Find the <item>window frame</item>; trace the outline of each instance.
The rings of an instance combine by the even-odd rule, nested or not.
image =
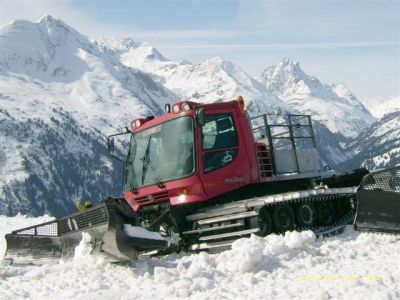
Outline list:
[[[158,124],[156,124],[147,128],[144,128],[134,133],[131,138],[135,138],[133,137],[138,134],[143,132],[145,130],[153,128],[159,125],[165,124],[178,119],[188,117],[191,119],[192,132],[193,136],[193,171],[189,175],[182,177],[177,177],[164,180],[162,180],[163,183],[167,183],[171,181],[174,181],[189,178],[191,177],[197,172],[198,168],[197,157],[196,136],[196,129],[194,117],[191,115],[183,115],[177,117]],[[151,183],[149,184],[143,185],[139,185],[136,189],[140,189],[142,188],[156,185],[156,183]],[[125,186],[128,184],[124,182],[123,187],[124,192],[129,192],[130,190],[126,190]],[[126,164],[128,161],[129,157],[127,153]],[[129,147],[131,146],[131,142],[130,140]],[[124,166],[124,170],[126,168],[125,164]],[[130,153],[130,148],[129,151]]]
[[[201,129],[201,137],[202,151],[203,169],[203,173],[206,174],[216,171],[228,166],[234,162],[238,156],[239,155],[240,145],[240,141],[239,139],[237,127],[235,123],[235,118],[233,113],[231,112],[216,112],[210,113],[206,112],[205,115],[223,115],[228,116],[231,118],[232,124],[234,130],[233,131],[235,135],[236,141],[236,146],[221,147],[208,149],[204,149],[204,143],[203,126]],[[218,167],[208,171],[205,170],[206,164],[205,165],[206,155],[208,154],[217,153],[226,151],[230,151],[228,150],[236,150],[234,157],[231,161],[224,165],[222,165]]]

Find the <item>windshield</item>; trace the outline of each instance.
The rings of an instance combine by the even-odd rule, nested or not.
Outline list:
[[[162,182],[170,180],[187,177],[194,172],[194,141],[193,120],[190,116],[185,116],[155,126],[144,130],[133,135],[130,142],[130,147],[126,163],[124,191],[134,190],[139,187],[149,185],[158,184],[157,180]]]

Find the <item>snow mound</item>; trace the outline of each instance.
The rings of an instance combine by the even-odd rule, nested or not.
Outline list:
[[[314,232],[308,231],[303,232],[287,232],[284,237],[275,235],[271,235],[264,238],[253,235],[248,239],[240,239],[234,242],[231,250],[221,253],[217,258],[217,268],[222,271],[237,272],[249,272],[257,269],[259,266],[267,268],[278,256],[285,255],[289,256],[294,255],[301,249],[307,247],[307,245],[315,240]]]
[[[91,242],[91,238],[90,234],[86,232],[82,232],[82,238],[79,244],[75,247],[74,258],[74,259],[78,260],[84,258],[89,255],[93,249],[93,246]]]

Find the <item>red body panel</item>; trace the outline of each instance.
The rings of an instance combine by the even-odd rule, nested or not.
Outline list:
[[[176,113],[169,113],[146,122],[132,131],[135,133],[159,124],[184,115],[189,115],[195,118],[195,109],[201,107],[205,109],[205,114],[210,115],[218,113],[229,113],[233,117],[233,121],[237,134],[238,145],[227,149],[221,148],[216,151],[223,153],[226,151],[232,150],[236,152],[236,157],[225,166],[207,173],[204,172],[204,160],[205,154],[213,151],[203,151],[201,128],[195,128],[196,169],[195,173],[189,177],[165,182],[165,187],[161,188],[156,185],[148,186],[139,188],[137,194],[128,191],[123,195],[136,212],[145,206],[168,201],[172,205],[179,205],[204,201],[219,195],[232,191],[249,184],[259,182],[259,167],[255,147],[256,143],[254,139],[250,122],[243,108],[236,100],[228,102],[220,103],[204,104],[189,102],[193,110]]]

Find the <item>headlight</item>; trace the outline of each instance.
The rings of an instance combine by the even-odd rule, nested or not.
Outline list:
[[[178,113],[180,110],[179,105],[178,104],[174,104],[172,108],[172,109],[174,113]]]
[[[182,103],[182,110],[187,111],[191,109],[189,104],[187,103]]]

